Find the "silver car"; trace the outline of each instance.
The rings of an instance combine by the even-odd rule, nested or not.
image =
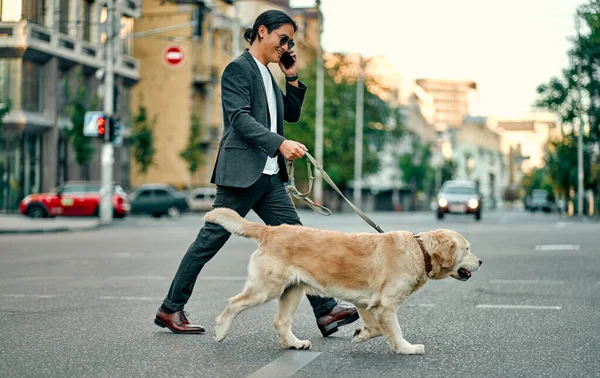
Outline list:
[[[451,180],[445,182],[440,189],[438,193],[436,207],[437,219],[443,219],[445,214],[449,213],[454,214],[470,214],[474,215],[476,220],[481,220],[482,205],[481,201],[481,197],[474,182],[470,181],[463,181]]]

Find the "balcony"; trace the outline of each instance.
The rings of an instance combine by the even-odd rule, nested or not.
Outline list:
[[[138,18],[141,16],[142,0],[124,0],[121,4],[121,10],[123,14],[129,17]]]
[[[23,22],[0,23],[0,55],[7,57],[17,57],[22,56],[27,52],[28,56],[41,61],[45,61],[53,57],[57,57],[76,64],[80,64],[94,70],[101,68],[104,64],[103,50],[100,44],[95,44],[74,38],[45,28],[39,25]],[[119,75],[133,81],[139,81],[139,61],[131,56],[119,55],[115,63],[115,72]]]

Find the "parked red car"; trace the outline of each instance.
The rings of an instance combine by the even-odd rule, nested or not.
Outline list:
[[[96,182],[70,182],[58,187],[53,193],[32,194],[27,196],[20,202],[20,210],[21,214],[35,218],[61,216],[99,216],[100,194],[101,184]],[[113,184],[113,217],[124,217],[130,212],[130,206],[127,194],[119,185]]]

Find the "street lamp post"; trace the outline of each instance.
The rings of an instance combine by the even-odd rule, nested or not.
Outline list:
[[[583,216],[584,188],[583,149],[583,142],[584,124],[582,108],[583,104],[581,87],[582,71],[582,57],[578,56],[577,78],[577,82],[579,106],[578,108],[579,116],[579,122],[580,124],[578,136],[578,152],[577,156],[578,176],[578,202],[577,211],[579,216]],[[575,16],[575,24],[576,26],[579,49],[581,49],[581,31],[580,16],[578,11]]]
[[[359,56],[359,67],[356,86],[356,104],[355,149],[354,185],[354,200],[357,206],[361,206],[362,178],[363,132],[363,121],[364,99],[364,69],[362,56]]]
[[[319,11],[319,37],[317,49],[317,58],[316,93],[316,113],[315,136],[315,152],[316,160],[322,164],[323,164],[323,122],[324,100],[324,68],[322,44],[323,19],[320,6],[321,6],[321,1],[317,0],[316,3],[317,10]],[[315,169],[314,196],[315,202],[319,204],[323,204],[323,185],[321,172]]]

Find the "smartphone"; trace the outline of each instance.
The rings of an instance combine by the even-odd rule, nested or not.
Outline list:
[[[290,55],[289,52],[285,52],[281,57],[280,60],[285,68],[288,69],[294,65],[295,63],[295,58]]]

